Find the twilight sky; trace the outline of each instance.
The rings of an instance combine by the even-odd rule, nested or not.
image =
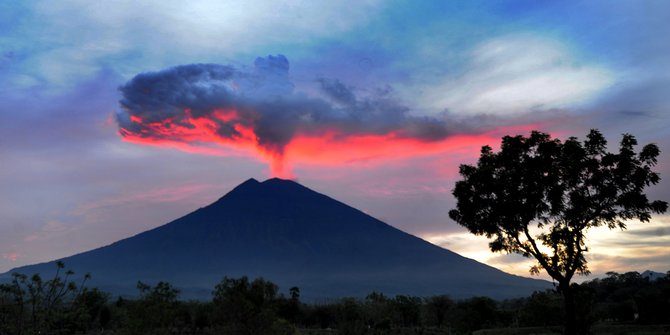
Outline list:
[[[503,135],[527,134],[534,128],[562,138],[573,136],[583,138],[590,128],[600,128],[614,148],[623,132],[634,134],[642,144],[656,142],[662,150],[658,170],[664,180],[648,192],[653,200],[670,200],[670,156],[670,3],[662,0],[524,1],[254,1],[107,1],[62,0],[50,1],[0,2],[0,266],[0,273],[21,265],[55,259],[101,246],[165,223],[212,202],[247,178],[290,177],[313,189],[350,204],[394,226],[452,250],[513,273],[528,275],[528,262],[519,256],[490,253],[484,238],[475,238],[447,218],[455,203],[451,193],[460,163],[474,163],[483,144],[496,147]],[[670,216],[657,216],[649,224],[630,223],[628,231],[592,230],[588,257],[594,276],[609,271],[670,271]]]

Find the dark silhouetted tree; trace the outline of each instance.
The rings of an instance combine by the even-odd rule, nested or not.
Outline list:
[[[299,322],[301,305],[300,300],[300,291],[298,287],[294,286],[289,289],[289,299],[282,298],[278,299],[280,300],[278,311],[278,315],[282,318],[288,321],[293,324],[297,324]]]
[[[300,295],[300,291],[298,287],[294,286],[289,289],[289,294],[292,301],[299,302]]]
[[[354,298],[343,298],[339,303],[337,307],[337,328],[338,330],[337,334],[344,335],[364,334],[368,327],[366,322],[362,305]]]
[[[77,309],[77,315],[79,315],[77,322],[79,329],[84,332],[94,329],[103,329],[107,327],[111,317],[109,309],[106,305],[109,299],[109,294],[101,291],[96,288],[88,290],[84,290],[78,295],[74,301],[74,305]]]
[[[380,331],[389,331],[391,328],[394,315],[393,311],[392,300],[387,297],[382,293],[376,292],[372,292],[366,296],[363,305],[367,321],[367,325],[372,329]]]
[[[475,297],[468,299],[459,301],[453,309],[453,313],[449,314],[447,319],[457,333],[470,333],[478,329],[491,328],[498,326],[498,321],[499,315],[497,305],[493,299],[485,297]]]
[[[224,332],[236,334],[282,334],[291,331],[291,327],[277,318],[278,287],[273,283],[262,278],[258,278],[251,282],[246,277],[232,278],[226,277],[214,287],[213,300],[216,310],[216,316],[218,324],[223,327]]]
[[[546,291],[542,291],[534,292],[530,297],[526,298],[524,303],[520,311],[519,320],[520,325],[528,327],[537,327],[560,326],[564,312],[562,298],[558,293],[553,290]]]
[[[180,291],[167,282],[159,282],[153,287],[138,280],[137,287],[140,294],[140,299],[129,304],[129,322],[134,333],[145,333],[151,330],[159,329],[165,331],[167,331],[176,325],[179,303],[178,298]]]
[[[7,333],[13,334],[34,333],[52,333],[56,330],[68,332],[73,332],[86,329],[85,316],[88,312],[85,306],[80,303],[82,295],[87,293],[85,286],[86,281],[91,277],[87,273],[79,286],[71,279],[74,272],[66,270],[63,277],[62,271],[65,266],[62,261],[56,261],[56,274],[51,279],[45,280],[38,274],[30,276],[19,273],[12,273],[12,279],[10,283],[0,285],[0,330],[0,334]]]
[[[576,323],[574,293],[570,283],[574,275],[589,273],[584,253],[588,250],[585,244],[585,237],[588,229],[602,226],[625,229],[627,220],[636,219],[645,222],[650,220],[652,213],[663,213],[668,209],[665,201],[649,201],[643,190],[660,181],[659,173],[652,171],[661,150],[654,144],[648,144],[639,152],[634,151],[638,141],[631,135],[624,134],[617,153],[607,152],[607,141],[599,131],[592,129],[583,143],[573,136],[563,142],[544,133],[533,131],[530,136],[507,136],[502,139],[501,150],[495,153],[490,146],[483,146],[477,165],[460,165],[460,173],[463,179],[457,182],[453,193],[457,200],[457,208],[449,212],[450,217],[476,235],[483,235],[493,240],[488,244],[493,252],[517,253],[536,260],[537,264],[529,270],[536,275],[542,268],[556,281],[565,301],[565,333],[574,334],[586,331],[578,329]]]
[[[453,307],[454,303],[447,295],[437,295],[426,299],[425,303],[426,305],[427,311],[431,318],[433,318],[437,327],[441,328],[444,326],[445,320],[450,309]]]
[[[417,297],[398,295],[391,301],[392,310],[394,314],[394,317],[399,324],[399,326],[406,327],[414,327],[420,325],[420,318],[422,299]]]

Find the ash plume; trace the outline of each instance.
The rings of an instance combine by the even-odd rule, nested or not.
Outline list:
[[[354,89],[335,79],[320,78],[316,82],[321,95],[311,96],[296,90],[289,76],[289,61],[282,55],[256,58],[252,69],[216,64],[193,64],[177,66],[156,72],[141,73],[119,88],[122,95],[121,108],[116,117],[120,133],[125,139],[142,143],[178,143],[191,147],[218,145],[236,148],[254,148],[280,166],[287,147],[297,136],[318,137],[327,134],[336,140],[343,140],[351,136],[383,135],[429,142],[447,138],[452,132],[443,119],[411,116],[409,108],[398,102],[390,88],[378,90],[364,96],[358,96]]]

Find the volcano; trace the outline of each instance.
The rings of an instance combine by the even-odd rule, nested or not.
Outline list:
[[[422,296],[445,294],[455,298],[478,296],[505,298],[522,296],[550,287],[550,283],[509,274],[437,246],[399,230],[358,210],[292,181],[274,178],[261,182],[251,178],[235,188],[217,201],[164,225],[100,248],[61,259],[68,268],[80,274],[88,272],[92,274],[91,286],[119,295],[135,295],[137,280],[152,284],[165,280],[182,290],[182,298],[209,299],[214,286],[224,277],[262,277],[276,283],[284,291],[293,286],[299,287],[304,298],[314,300],[347,296],[362,297],[374,291],[391,295],[400,294]],[[14,269],[3,276],[13,272],[29,274],[39,273],[48,278],[56,269],[53,261]]]

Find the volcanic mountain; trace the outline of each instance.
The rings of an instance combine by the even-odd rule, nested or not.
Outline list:
[[[481,295],[499,298],[520,296],[550,287],[548,282],[511,275],[427,242],[397,229],[362,212],[292,181],[272,179],[261,182],[249,179],[215,202],[169,223],[103,247],[61,259],[67,268],[79,273],[91,272],[93,278],[89,285],[117,294],[135,294],[137,280],[153,284],[159,281],[167,281],[182,289],[182,297],[208,299],[214,286],[224,277],[263,277],[279,285],[283,292],[293,286],[299,287],[304,298],[315,299],[355,296],[362,297],[373,291],[382,292],[390,295],[401,294],[421,296],[447,294],[456,298]],[[17,268],[9,272],[39,273],[47,277],[55,272],[54,261]]]

